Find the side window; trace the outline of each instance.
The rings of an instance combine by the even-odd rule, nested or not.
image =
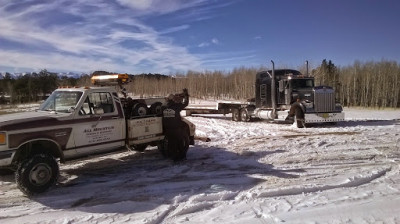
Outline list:
[[[87,96],[83,104],[81,109],[79,111],[79,115],[89,115],[94,114],[93,107],[90,103],[88,98]]]
[[[79,114],[82,115],[103,114],[111,113],[115,111],[114,107],[112,97],[110,93],[104,92],[95,92],[97,93],[92,93],[88,95],[88,96],[85,100],[82,107],[79,111]]]
[[[89,100],[92,105],[93,105],[94,109],[102,109],[103,111],[103,113],[110,113],[114,112],[115,109],[114,108],[112,97],[110,93],[104,92],[99,92],[97,93],[93,93],[89,95]]]

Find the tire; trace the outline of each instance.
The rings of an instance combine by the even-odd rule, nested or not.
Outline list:
[[[59,173],[59,167],[57,162],[55,158],[48,154],[37,154],[31,158],[24,161],[19,164],[15,177],[18,188],[25,194],[29,196],[36,194],[41,193],[47,190],[56,183]]]
[[[250,115],[249,114],[247,109],[246,108],[242,108],[240,111],[240,115],[241,121],[245,122],[249,122],[251,119]]]
[[[190,142],[189,135],[188,131],[184,130],[183,132],[182,141],[183,147],[183,151],[180,153],[183,153],[179,156],[181,160],[184,159],[186,159],[186,156],[189,148]]]
[[[239,109],[238,108],[234,108],[233,110],[232,108],[232,121],[233,121],[237,122],[241,120],[240,113]]]
[[[169,158],[173,159],[174,161],[177,160],[177,159],[179,155],[177,152],[178,144],[178,138],[176,134],[166,135],[165,146],[166,152]]]
[[[295,111],[294,122],[297,128],[304,128],[305,126],[304,115],[303,111],[299,108],[298,107]]]
[[[168,138],[166,137],[165,136],[164,140],[161,141],[157,146],[158,149],[164,158],[168,158],[169,157],[168,152]]]
[[[133,148],[134,150],[140,152],[144,152],[148,145],[146,144],[137,144],[139,145],[134,145]]]
[[[155,102],[157,103],[153,103],[150,107],[150,113],[153,114],[158,115],[158,116],[162,115],[162,103],[160,102]]]
[[[132,116],[137,116],[141,117],[145,116],[149,114],[148,109],[146,104],[142,103],[137,103],[133,106],[132,111]]]

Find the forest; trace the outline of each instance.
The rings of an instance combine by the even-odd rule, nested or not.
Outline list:
[[[384,60],[377,62],[361,62],[357,61],[348,66],[338,67],[330,60],[323,60],[319,66],[310,70],[310,75],[315,77],[315,85],[325,85],[335,87],[337,101],[346,107],[400,108],[400,67],[397,62]],[[190,95],[194,98],[219,100],[223,99],[238,100],[253,98],[254,92],[255,74],[260,71],[271,69],[266,67],[252,68],[240,67],[228,72],[224,71],[188,71],[167,76],[160,74],[144,74],[132,75],[132,82],[126,85],[126,90],[139,97],[156,96],[165,96],[171,93],[178,93],[184,88],[188,88]],[[14,77],[7,72],[0,80],[0,103],[17,104],[17,103],[36,102],[44,99],[55,89],[59,86],[90,86],[90,75],[83,75],[78,78],[63,76],[42,69],[39,73],[29,73],[22,76]],[[306,74],[307,67],[303,66],[297,69]]]

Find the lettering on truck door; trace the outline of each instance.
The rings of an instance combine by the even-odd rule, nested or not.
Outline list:
[[[82,105],[78,109],[76,117],[77,122],[74,126],[73,131],[75,142],[75,146],[78,154],[87,154],[95,152],[108,151],[123,146],[125,142],[125,120],[122,111],[118,110],[110,92],[92,92],[87,95]],[[116,99],[119,103],[119,99]]]

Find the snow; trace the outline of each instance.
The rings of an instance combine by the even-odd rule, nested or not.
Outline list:
[[[301,130],[290,124],[259,121],[247,123],[230,121],[230,117],[221,115],[199,115],[187,118],[196,125],[197,135],[211,138],[212,142],[198,142],[189,149],[186,161],[178,163],[163,159],[155,147],[149,148],[143,153],[124,151],[97,157],[72,161],[62,165],[58,184],[42,195],[26,198],[17,188],[11,174],[3,174],[0,178],[0,223],[190,223],[400,223],[400,110],[372,110],[345,108],[346,120],[335,125],[315,125]]]

